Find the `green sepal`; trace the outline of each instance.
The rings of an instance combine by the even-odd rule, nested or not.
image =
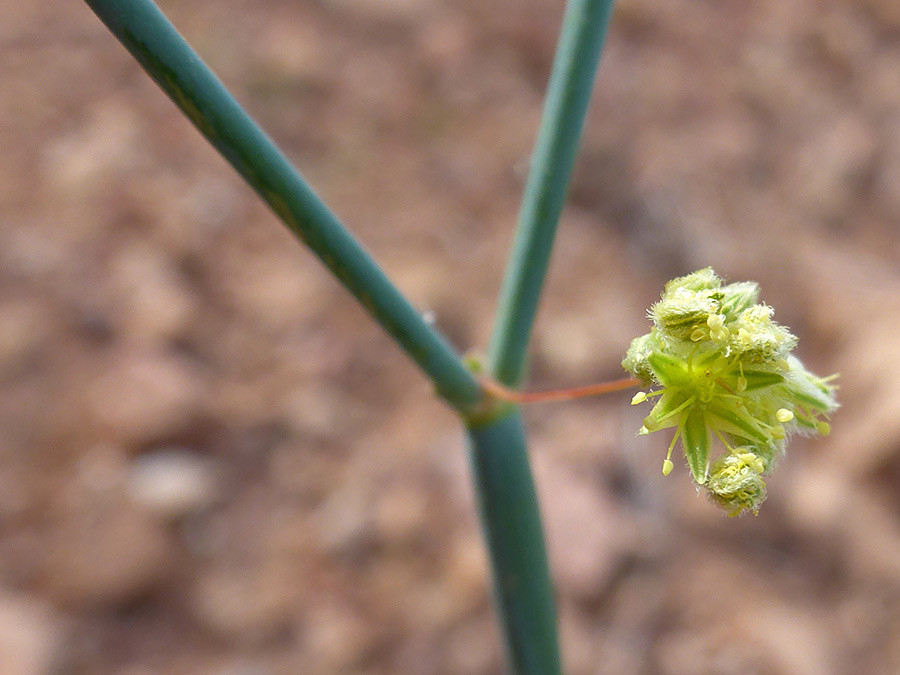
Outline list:
[[[734,320],[745,310],[757,303],[759,294],[759,286],[754,282],[737,282],[725,286],[721,291],[722,296],[719,302],[719,311],[726,316],[728,320]]]
[[[710,436],[703,412],[698,410],[694,410],[686,417],[682,432],[682,441],[684,452],[694,479],[700,486],[706,482],[709,463],[709,454]]]
[[[663,297],[674,294],[679,289],[685,289],[691,291],[703,291],[717,289],[721,287],[723,282],[710,266],[687,275],[671,280],[666,283],[664,290]]]
[[[769,436],[759,429],[754,418],[747,415],[741,415],[725,407],[717,405],[709,405],[707,409],[707,413],[717,418],[715,425],[717,429],[749,440],[764,443],[770,441]]]
[[[668,387],[691,386],[693,379],[689,371],[687,363],[680,358],[659,352],[653,352],[647,356],[647,361],[657,381],[662,385]]]
[[[680,393],[667,392],[662,394],[647,417],[643,421],[643,427],[651,432],[678,426],[680,422],[682,410],[678,408],[684,405],[689,399]]]
[[[746,383],[745,391],[752,391],[779,384],[785,382],[785,377],[781,374],[776,372],[760,370],[750,370],[744,369],[743,373]]]
[[[786,380],[786,388],[788,396],[796,403],[807,406],[824,413],[828,414],[834,411],[837,406],[834,393],[835,387],[806,370],[801,361],[795,357],[788,356],[789,371]]]

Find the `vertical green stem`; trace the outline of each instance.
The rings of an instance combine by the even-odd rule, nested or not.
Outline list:
[[[501,383],[515,388],[523,376],[526,351],[553,243],[579,141],[613,0],[568,0],[531,168],[522,202],[517,234],[502,288],[495,327],[489,351],[488,369]],[[501,617],[510,668],[516,675],[557,675],[561,672],[555,605],[539,511],[520,413],[514,408],[479,427],[469,427],[469,450],[478,492],[483,528],[491,557],[496,603]]]
[[[494,331],[489,351],[489,369],[498,381],[510,387],[518,386],[523,374],[527,347],[553,244],[557,223],[561,213],[578,147],[606,29],[613,4],[613,0],[570,0],[567,4],[563,24],[545,101],[544,109],[521,206],[517,233],[503,283]]]
[[[480,386],[445,339],[425,322],[360,245],[318,197],[275,145],[245,112],[151,0],[85,0],[89,6],[214,147],[218,150],[293,232],[305,243],[434,382],[439,394],[463,414],[475,408],[482,399]]]
[[[506,654],[511,673],[526,675],[558,675],[561,671],[554,598],[536,493],[528,460],[526,438],[519,412],[514,410],[509,414],[484,425],[469,427],[469,455],[475,481],[482,527],[492,562],[493,592],[506,644]]]

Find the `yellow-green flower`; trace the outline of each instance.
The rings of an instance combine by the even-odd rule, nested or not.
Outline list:
[[[671,453],[679,439],[694,481],[708,490],[712,500],[734,515],[747,510],[756,512],[767,494],[763,475],[771,471],[790,433],[829,433],[827,418],[837,407],[831,378],[820,378],[807,371],[800,361],[790,354],[798,339],[772,319],[773,309],[758,302],[758,286],[750,281],[725,285],[710,267],[668,282],[660,301],[649,309],[654,328],[631,343],[622,367],[651,386],[651,391],[638,393],[631,402],[655,401],[641,428],[641,435],[672,427],[675,431],[662,467],[666,476],[672,469]],[[721,445],[721,455],[713,461],[711,448],[717,440]]]

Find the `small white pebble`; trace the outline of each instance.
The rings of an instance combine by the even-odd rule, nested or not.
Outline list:
[[[176,519],[205,508],[215,500],[218,489],[218,483],[210,460],[191,451],[169,448],[150,452],[136,458],[132,463],[127,485],[128,493],[133,502],[165,518]]]

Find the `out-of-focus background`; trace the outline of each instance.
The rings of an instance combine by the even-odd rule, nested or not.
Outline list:
[[[459,426],[419,373],[213,152],[81,2],[7,0],[0,28],[0,671],[6,675],[500,674],[503,664]],[[896,0],[619,1],[614,18],[534,340],[530,387],[572,386],[617,376],[629,339],[648,330],[645,312],[668,278],[710,265],[730,280],[757,279],[778,318],[800,336],[799,356],[818,373],[841,372],[841,408],[827,440],[795,441],[770,482],[770,497],[758,517],[729,519],[694,491],[682,464],[666,480],[659,474],[667,438],[634,436],[643,412],[627,405],[631,394],[531,408],[527,414],[558,595],[565,662],[569,674],[897,674],[900,669],[900,7]],[[562,11],[562,1],[396,0],[166,0],[163,9],[411,298],[462,350],[485,345]]]

